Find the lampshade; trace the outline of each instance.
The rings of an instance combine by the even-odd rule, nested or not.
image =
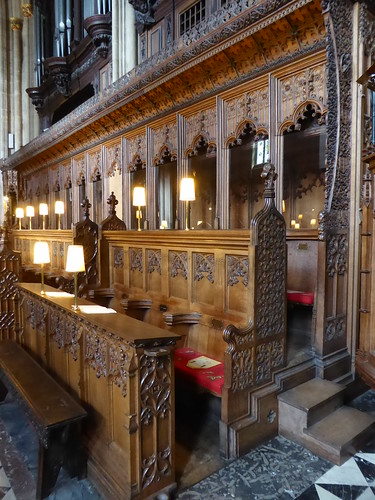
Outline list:
[[[145,188],[143,187],[134,187],[133,194],[133,206],[144,206],[146,205],[145,194]]]
[[[33,259],[34,264],[43,264],[50,263],[50,261],[49,246],[47,242],[35,242],[34,249],[34,261]]]
[[[48,215],[48,205],[45,203],[40,203],[39,208],[39,214],[42,215]]]
[[[27,206],[26,209],[26,216],[29,217],[34,217],[35,215],[35,211],[33,206]]]
[[[62,201],[56,201],[55,204],[55,214],[64,214],[64,202]]]
[[[68,248],[66,266],[66,272],[81,272],[85,271],[85,265],[83,247],[82,245],[69,245]]]
[[[180,190],[180,200],[183,201],[194,201],[195,199],[195,193],[194,178],[187,177],[181,179]]]
[[[15,211],[16,218],[22,219],[24,216],[24,212],[23,208],[16,208],[16,213]]]

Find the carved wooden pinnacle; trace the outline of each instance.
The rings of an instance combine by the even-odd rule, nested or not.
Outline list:
[[[118,203],[118,199],[117,201],[115,194],[114,196],[114,192],[113,191],[107,200],[107,204],[109,204],[109,215],[115,215],[116,213],[115,207]]]
[[[82,209],[83,207],[83,217],[86,218],[84,219],[89,218],[89,210],[91,206],[91,205],[87,197],[88,196],[86,196],[84,201],[81,204]]]
[[[270,197],[274,198],[275,196],[275,189],[274,184],[278,176],[279,175],[275,172],[275,168],[274,165],[270,163],[266,163],[263,168],[261,175],[262,178],[265,179],[265,191],[264,195],[269,198]]]

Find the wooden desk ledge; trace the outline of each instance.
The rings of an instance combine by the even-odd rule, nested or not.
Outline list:
[[[177,374],[191,382],[197,384],[209,392],[218,397],[221,397],[224,383],[224,363],[207,356],[188,347],[186,347],[175,350],[175,369]]]
[[[52,492],[62,465],[72,477],[77,476],[81,478],[86,477],[86,464],[81,443],[81,420],[86,417],[87,413],[35,360],[18,344],[8,340],[0,342],[0,402],[4,401],[8,390],[25,410],[39,438],[39,454],[36,499],[46,498]]]

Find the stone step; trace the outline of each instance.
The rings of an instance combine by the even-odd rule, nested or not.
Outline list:
[[[289,439],[299,442],[303,441],[303,437],[304,429],[312,425],[319,420],[325,417],[342,405],[345,388],[331,381],[315,378],[290,390],[283,393],[278,396],[279,415],[279,434]]]
[[[304,444],[308,449],[319,456],[339,465],[355,454],[357,450],[369,440],[373,434],[375,429],[375,418],[368,414],[347,406],[342,406],[329,415],[304,430],[305,437]]]

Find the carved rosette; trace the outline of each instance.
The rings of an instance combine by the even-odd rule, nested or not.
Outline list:
[[[227,286],[234,286],[241,282],[246,288],[248,285],[248,267],[249,263],[248,261],[248,257],[229,255],[227,258]]]
[[[207,254],[203,255],[203,254],[194,253],[194,281],[200,281],[206,278],[209,282],[213,284],[215,280],[215,269],[214,254]]]
[[[179,273],[186,281],[188,277],[188,256],[187,252],[180,252],[170,251],[169,254],[170,276],[173,278],[177,277]]]
[[[152,483],[159,480],[166,475],[171,473],[171,451],[170,446],[164,447],[160,450],[160,438],[157,431],[161,424],[160,420],[169,419],[171,415],[171,358],[169,350],[165,349],[157,349],[153,350],[146,350],[141,354],[139,363],[140,377],[140,395],[141,411],[140,418],[142,435],[152,430],[156,440],[156,445],[151,455],[147,449],[147,455],[142,457],[142,488],[145,489]]]

